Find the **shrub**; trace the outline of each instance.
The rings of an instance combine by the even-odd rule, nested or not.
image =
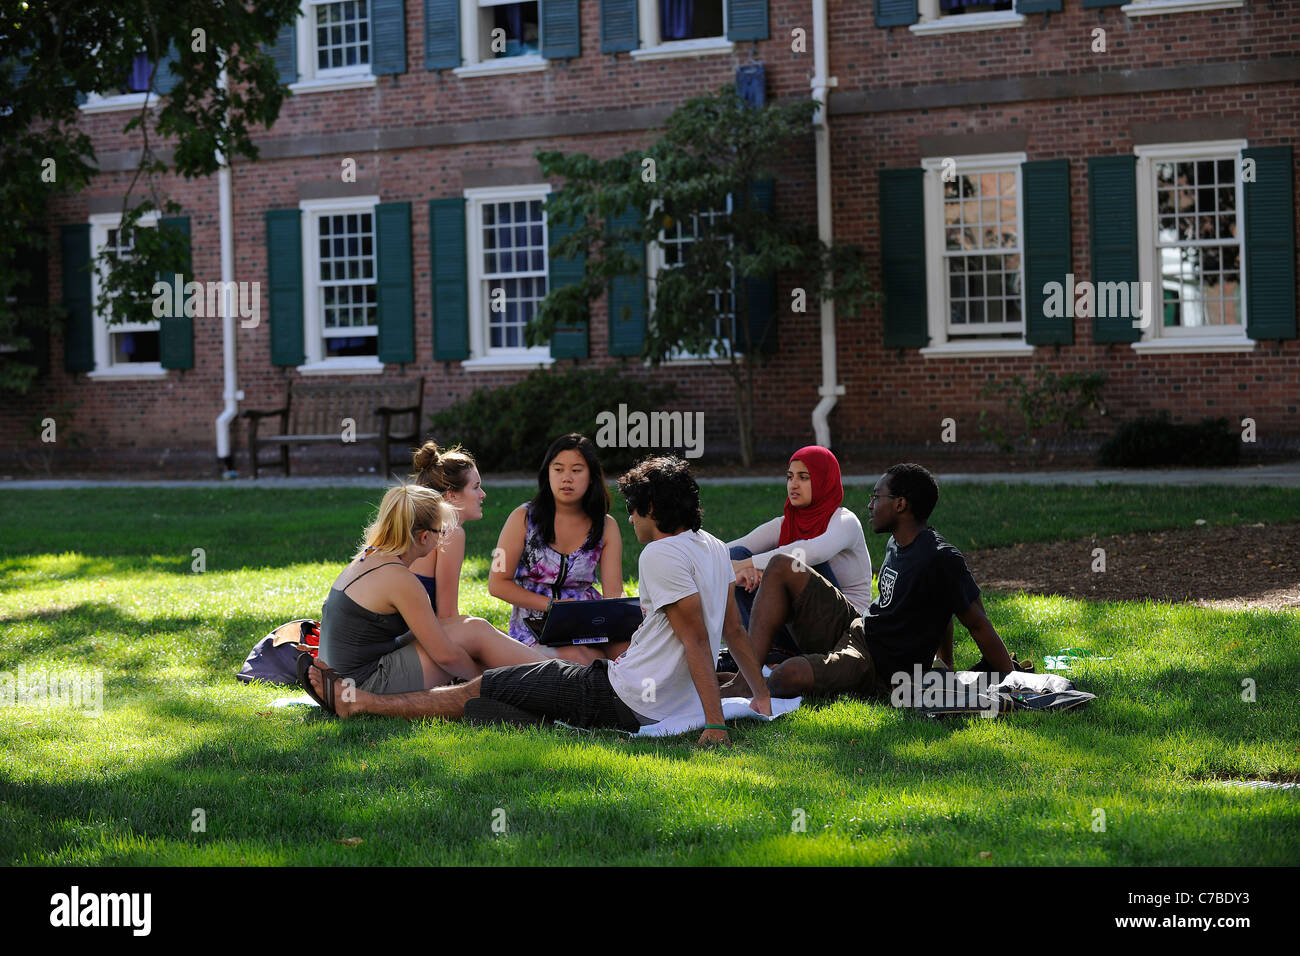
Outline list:
[[[481,471],[537,471],[550,444],[557,436],[575,431],[596,440],[598,412],[617,411],[621,402],[631,410],[663,410],[676,396],[676,387],[620,375],[616,368],[598,371],[580,370],[562,371],[536,370],[516,384],[492,389],[483,388],[430,417],[433,436],[440,446],[459,443],[474,455]],[[610,447],[598,450],[608,476],[625,469],[655,449]]]
[[[978,427],[982,435],[1007,453],[1013,452],[1017,443],[1030,447],[1039,446],[1041,438],[1056,437],[1084,429],[1087,425],[1087,411],[1100,409],[1102,389],[1106,381],[1106,374],[1102,372],[1054,374],[1040,369],[1031,383],[1017,375],[999,382],[988,382],[981,389],[981,397],[993,397],[1005,393],[1008,412],[1018,414],[1022,423],[1019,435],[1010,435],[1004,428],[989,421],[985,411],[981,410]]]
[[[1100,447],[1099,464],[1112,467],[1147,467],[1169,465],[1200,467],[1235,465],[1239,461],[1240,445],[1237,435],[1230,431],[1226,418],[1204,419],[1199,424],[1176,424],[1170,421],[1168,411],[1162,411],[1159,416],[1139,418],[1122,424],[1117,432]]]

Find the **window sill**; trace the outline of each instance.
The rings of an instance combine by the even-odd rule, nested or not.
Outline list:
[[[1257,347],[1257,342],[1242,335],[1232,336],[1183,336],[1160,338],[1130,343],[1133,350],[1138,353],[1162,354],[1167,353],[1217,353],[1254,351]]]
[[[908,29],[915,35],[924,36],[1023,27],[1027,21],[1026,16],[1010,11],[993,11],[991,12],[948,16],[927,22],[909,25]]]
[[[305,376],[381,374],[384,367],[377,357],[357,357],[329,359],[306,363],[296,367],[296,371]]]
[[[963,358],[1031,356],[1034,352],[1034,346],[1020,341],[1012,341],[1005,344],[989,342],[951,342],[920,348],[920,354],[927,359],[938,358]]]
[[[366,73],[347,76],[302,80],[290,84],[288,88],[293,95],[354,89],[373,88],[377,82],[377,78],[374,74]]]
[[[655,46],[632,50],[628,55],[634,60],[651,60],[735,53],[735,44],[724,37],[714,37],[685,40],[669,41]]]
[[[124,366],[117,366],[93,371],[86,373],[87,379],[103,381],[120,381],[153,380],[161,379],[167,377],[167,370],[161,367],[160,363],[140,363],[138,367]]]
[[[96,97],[78,106],[81,112],[89,114],[138,109],[150,98],[148,93],[133,93],[104,97]],[[157,106],[160,98],[155,96],[150,106]]]
[[[1131,17],[1139,17],[1175,13],[1235,9],[1241,8],[1244,4],[1244,0],[1146,0],[1146,2],[1129,3],[1121,7],[1121,11]]]
[[[533,355],[492,355],[462,360],[461,367],[470,371],[509,371],[539,367],[550,367],[555,363],[555,359],[548,353]]]
[[[542,71],[548,68],[550,62],[541,55],[525,55],[495,59],[458,67],[451,69],[454,75],[467,78]]]

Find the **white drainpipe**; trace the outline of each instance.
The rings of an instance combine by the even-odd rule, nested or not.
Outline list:
[[[818,225],[819,238],[829,245],[833,240],[829,122],[827,107],[828,91],[837,85],[837,78],[829,76],[826,0],[813,0],[814,74],[811,80],[813,98],[819,106],[814,116]],[[846,390],[837,380],[835,310],[833,301],[823,300],[820,307],[822,366],[822,383],[819,389],[820,400],[813,410],[812,418],[816,443],[828,448],[831,444],[828,416]]]
[[[234,465],[231,447],[230,424],[237,414],[237,401],[243,396],[237,389],[235,316],[238,304],[228,295],[224,295],[222,314],[223,393],[224,407],[215,421],[217,458],[221,461],[226,478],[234,475]],[[217,158],[221,165],[218,173],[219,203],[220,259],[222,289],[233,289],[234,274],[233,241],[232,174],[225,157],[218,151]],[[224,90],[227,82],[226,72],[222,70],[219,82]]]

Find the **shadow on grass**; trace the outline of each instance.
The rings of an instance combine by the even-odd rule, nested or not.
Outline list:
[[[0,627],[8,638],[0,647],[0,669],[10,669],[39,657],[49,657],[138,676],[159,665],[158,654],[163,653],[177,662],[219,675],[236,673],[254,644],[283,621],[280,615],[233,614],[217,619],[200,615],[137,618],[106,602],[84,602],[62,610],[0,616]],[[12,635],[33,627],[38,633],[24,639],[14,639]]]

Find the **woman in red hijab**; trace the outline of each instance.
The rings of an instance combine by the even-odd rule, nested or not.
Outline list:
[[[783,515],[765,523],[728,545],[736,575],[736,596],[744,626],[748,629],[750,609],[763,572],[773,556],[779,553],[795,556],[838,588],[855,607],[865,613],[871,602],[872,568],[860,519],[842,504],[844,496],[839,462],[829,449],[812,444],[799,449],[791,457],[786,474],[787,495]],[[774,652],[782,642],[779,635],[773,646]],[[791,641],[786,655],[795,652]]]

